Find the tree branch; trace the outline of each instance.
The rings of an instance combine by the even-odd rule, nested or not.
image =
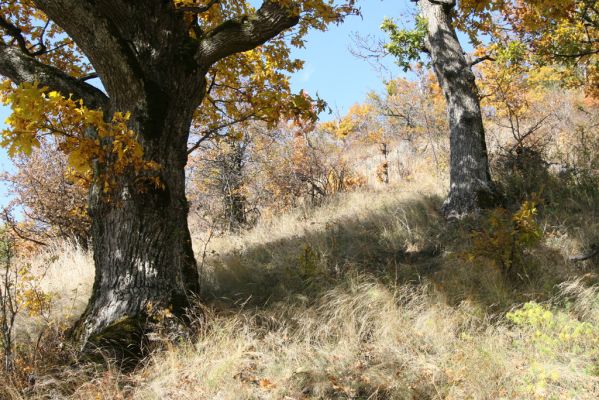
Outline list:
[[[220,0],[210,0],[207,4],[203,5],[193,6],[186,6],[178,7],[177,10],[180,11],[184,12],[203,13],[208,11],[213,5],[217,4]]]
[[[478,57],[474,57],[470,55],[466,55],[467,60],[469,64],[471,67],[485,61],[495,61],[496,59],[489,55],[485,55]]]
[[[27,41],[23,35],[21,29],[7,20],[0,14],[0,28],[3,28],[8,35],[12,37],[22,51],[27,54],[31,55],[30,51],[27,45]]]
[[[40,62],[34,58],[22,52],[20,49],[0,43],[0,74],[8,78],[17,84],[38,82],[40,85],[47,86],[52,90],[56,90],[66,97],[71,95],[77,99],[82,99],[86,107],[95,109],[102,108],[107,109],[108,98],[103,92],[91,85],[81,81],[52,66]]]
[[[570,257],[569,260],[575,262],[579,262],[583,261],[588,260],[598,255],[599,255],[599,245],[595,245],[591,246],[591,250],[592,249],[590,253]]]
[[[99,78],[99,76],[96,72],[92,72],[84,76],[79,78],[79,81],[85,82],[85,81],[93,79]]]
[[[233,54],[250,50],[262,44],[287,29],[292,27],[298,23],[300,19],[299,15],[292,14],[290,10],[270,1],[265,1],[259,10],[253,15],[243,17],[239,19],[226,21],[219,26],[208,32],[200,42],[199,50],[197,56],[198,63],[207,69],[219,60]]]
[[[122,93],[122,85],[126,82],[128,89],[128,95],[132,97],[139,96],[143,91],[143,84],[140,78],[140,67],[131,38],[124,37],[117,24],[117,18],[128,19],[128,14],[113,16],[108,16],[107,13],[112,10],[130,10],[120,2],[117,8],[115,2],[90,0],[33,0],[34,4],[67,33],[88,58],[95,70],[103,79],[106,91],[111,95],[115,93]],[[126,3],[135,3],[131,1]]]
[[[192,153],[200,147],[202,143],[216,134],[220,131],[226,128],[234,125],[239,123],[247,121],[254,117],[255,117],[255,113],[251,113],[242,117],[222,124],[208,129],[202,132],[200,137],[187,151],[188,155]]]
[[[18,228],[18,225],[14,221],[10,215],[8,210],[4,208],[3,213],[3,220],[18,237],[23,240],[29,241],[38,245],[43,246],[47,246],[48,244],[39,240],[37,240],[28,236]]]
[[[556,57],[567,58],[580,58],[591,55],[598,54],[599,54],[599,48],[595,49],[591,49],[575,53],[568,54],[554,53],[555,58]]]
[[[454,7],[456,4],[456,0],[427,0],[431,3],[444,6],[450,7]]]

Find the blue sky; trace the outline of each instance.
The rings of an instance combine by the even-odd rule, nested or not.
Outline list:
[[[329,105],[334,111],[338,111],[342,114],[354,103],[361,102],[369,91],[383,89],[382,78],[378,72],[370,66],[367,62],[352,55],[349,48],[353,45],[352,35],[357,32],[362,36],[386,37],[380,30],[381,23],[385,17],[400,19],[409,14],[409,10],[413,9],[412,3],[407,0],[366,0],[361,2],[362,16],[348,17],[344,23],[338,26],[331,26],[327,32],[314,32],[310,34],[305,48],[295,50],[294,55],[298,58],[305,60],[304,70],[295,75],[292,80],[293,87],[296,91],[302,88],[313,94],[317,92]],[[398,69],[393,67],[393,60],[388,60],[387,64],[392,72],[399,73]],[[325,114],[320,118],[328,118]]]
[[[383,90],[382,76],[365,61],[354,56],[350,51],[353,33],[359,32],[361,36],[371,35],[383,39],[384,35],[380,30],[380,25],[385,17],[389,17],[404,20],[413,8],[412,2],[405,0],[363,0],[361,4],[362,16],[353,16],[346,19],[345,23],[338,26],[333,25],[325,32],[313,32],[309,34],[305,48],[294,50],[293,57],[305,60],[305,69],[292,77],[292,86],[295,91],[302,89],[313,95],[317,93],[326,101],[335,113],[344,114],[352,104],[363,101],[368,92]],[[11,170],[11,164],[4,150],[0,149],[0,172]],[[4,122],[9,113],[6,107],[0,105],[0,129],[4,128]],[[7,202],[6,190],[0,185],[0,207]],[[392,60],[388,60],[387,64],[393,72],[399,73],[398,69],[394,68]],[[334,117],[325,114],[320,117],[326,119]]]

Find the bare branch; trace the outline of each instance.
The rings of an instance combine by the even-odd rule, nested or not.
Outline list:
[[[208,139],[214,134],[219,131],[216,129],[214,130],[210,130],[203,134],[196,142],[192,147],[187,150],[188,155],[192,153],[200,147],[202,143]]]
[[[33,54],[36,55],[40,55],[46,53],[47,49],[47,48],[44,42],[44,37],[48,28],[50,25],[50,20],[48,19],[43,27],[38,39],[38,43],[33,47],[37,46],[38,50]]]
[[[575,53],[568,54],[554,53],[555,58],[556,57],[567,58],[580,58],[592,55],[599,54],[599,48],[595,49],[590,49],[588,50]]]
[[[485,61],[494,61],[497,59],[487,54],[479,57],[474,57],[470,55],[466,55],[467,60],[469,64],[471,67]]]
[[[517,115],[515,115],[516,127],[514,127],[512,122],[512,127],[513,135],[517,142],[510,150],[510,152],[515,151],[518,147],[522,147],[524,140],[540,129],[545,121],[554,114],[550,113],[542,117],[527,130],[524,134],[520,134],[520,124],[519,119]],[[512,115],[512,110],[507,111]]]
[[[592,258],[599,255],[599,245],[595,245],[591,246],[592,250],[590,253],[584,254],[579,255],[570,257],[569,260],[575,262],[579,262],[591,259]]]
[[[18,228],[18,224],[14,221],[7,209],[3,209],[3,220],[13,232],[16,235],[22,240],[29,241],[35,244],[42,246],[47,246],[48,244],[39,240],[32,238],[28,236]]]
[[[201,133],[201,137],[188,149],[187,154],[189,155],[200,147],[202,143],[216,134],[220,131],[224,129],[237,124],[243,122],[247,121],[256,116],[254,113],[251,113],[234,120],[226,122],[222,124],[208,129]]]
[[[7,20],[0,14],[0,28],[3,28],[7,35],[11,36],[23,52],[29,55],[32,55],[27,45],[27,41],[23,35],[21,29]]]
[[[80,78],[79,77],[79,81],[85,82],[85,81],[98,78],[99,76],[96,72],[92,72]]]

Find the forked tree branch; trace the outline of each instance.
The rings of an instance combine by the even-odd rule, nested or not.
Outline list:
[[[127,38],[118,28],[116,20],[108,14],[110,10],[116,10],[117,6],[126,11],[130,11],[131,7],[126,7],[123,3],[138,3],[142,0],[131,0],[127,2],[102,0],[32,0],[37,8],[42,11],[56,24],[62,28],[88,58],[93,65],[97,73],[104,78],[103,82],[108,93],[116,93],[123,82],[127,82],[130,96],[140,95],[143,91],[143,85],[141,81],[139,71],[140,67],[134,47],[131,43],[131,38]],[[117,17],[121,18],[127,18],[131,16],[126,13]],[[119,76],[118,80],[110,79]]]
[[[6,19],[0,14],[0,28],[3,28],[6,34],[12,37],[22,51],[28,55],[32,55],[27,45],[27,41],[23,35],[21,29]]]

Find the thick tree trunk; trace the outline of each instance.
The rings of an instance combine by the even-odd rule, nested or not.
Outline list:
[[[96,165],[96,181],[90,189],[90,215],[92,219],[92,242],[96,275],[91,300],[76,329],[80,342],[103,345],[117,342],[121,347],[139,344],[139,336],[147,326],[148,311],[169,308],[176,316],[181,316],[190,304],[189,295],[199,292],[199,280],[187,222],[188,205],[185,193],[185,166],[187,162],[187,147],[192,119],[205,93],[205,70],[197,66],[187,53],[190,40],[180,15],[171,13],[169,2],[131,3],[131,9],[113,9],[107,1],[100,11],[112,21],[120,21],[123,12],[131,12],[136,18],[135,23],[124,22],[111,25],[124,40],[118,41],[122,54],[117,65],[109,59],[115,55],[91,49],[87,51],[110,96],[108,108],[104,113],[107,120],[115,112],[131,112],[129,127],[135,132],[144,152],[144,159],[159,164],[158,175],[162,188],[143,181],[133,170],[113,178],[114,184],[106,191],[102,184],[109,167]]]
[[[107,345],[115,348],[139,345],[151,310],[170,309],[175,315],[182,316],[190,303],[190,295],[199,292],[199,280],[187,222],[188,206],[185,194],[185,170],[188,140],[193,116],[204,96],[206,66],[199,65],[194,58],[195,43],[190,38],[181,14],[173,11],[170,2],[147,2],[134,1],[116,6],[110,1],[99,2],[90,9],[95,30],[88,40],[88,33],[74,14],[64,13],[52,2],[41,1],[55,19],[74,37],[80,39],[80,45],[94,65],[109,96],[109,101],[104,109],[107,120],[115,112],[131,112],[129,126],[137,135],[144,152],[144,159],[159,164],[158,175],[162,188],[144,181],[133,170],[113,177],[114,184],[106,191],[102,182],[109,168],[98,164],[95,168],[96,180],[90,190],[90,215],[92,219],[92,242],[96,275],[90,301],[74,332],[82,344]]]
[[[252,15],[229,19],[217,26],[203,22],[203,15],[210,9],[200,5],[177,9],[172,1],[127,0],[33,0],[33,4],[64,30],[90,62],[101,80],[106,93],[33,56],[25,47],[0,42],[0,73],[16,83],[37,82],[68,97],[82,100],[88,108],[102,110],[107,120],[116,112],[131,112],[130,127],[137,134],[147,160],[160,164],[159,177],[164,187],[158,188],[148,184],[140,188],[139,177],[131,171],[113,177],[114,184],[105,192],[101,174],[111,170],[98,164],[90,193],[90,213],[92,220],[92,241],[96,274],[90,302],[75,331],[83,342],[105,343],[117,339],[106,333],[138,334],[145,324],[149,308],[171,308],[175,314],[182,314],[189,301],[188,294],[198,291],[198,277],[187,224],[188,205],[185,197],[184,170],[187,159],[187,143],[192,119],[206,92],[205,76],[210,68],[220,60],[233,54],[253,49],[300,22],[299,14],[278,2],[265,1]]]
[[[473,72],[456,35],[451,16],[455,1],[449,0],[420,0],[422,13],[427,22],[428,30],[426,46],[432,60],[432,65],[446,99],[450,130],[450,190],[443,207],[445,215],[450,218],[456,218],[496,204],[496,191],[490,175],[485,136],[478,93]]]
[[[146,121],[133,114],[133,124],[140,137],[147,158],[160,164],[159,176],[164,188],[158,188],[148,182],[141,182],[134,174],[118,177],[116,186],[105,192],[100,184],[93,185],[90,192],[90,212],[92,219],[92,235],[96,273],[92,296],[77,329],[81,339],[97,345],[116,338],[107,337],[106,330],[113,327],[111,335],[129,334],[143,327],[150,307],[154,309],[169,308],[176,315],[182,315],[190,303],[188,295],[199,292],[199,280],[187,222],[188,206],[185,194],[185,167],[187,156],[186,147],[193,106],[187,108],[177,107],[172,103],[159,120]]]

